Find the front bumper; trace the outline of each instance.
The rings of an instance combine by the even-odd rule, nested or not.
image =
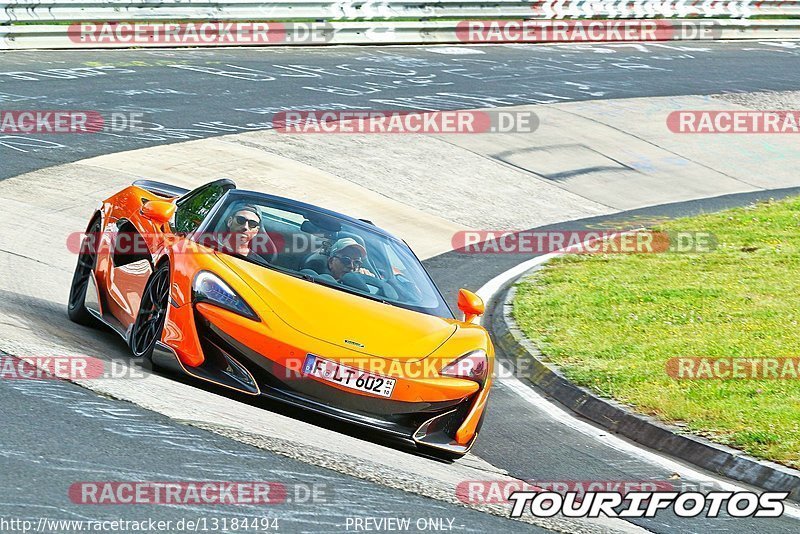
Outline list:
[[[269,358],[264,354],[292,354],[305,355],[306,351],[275,342],[258,344],[268,349],[254,350],[239,339],[227,333],[226,320],[242,321],[236,314],[201,304],[193,307],[192,317],[203,357],[201,365],[187,365],[168,342],[158,344],[153,356],[154,362],[250,395],[260,395],[388,435],[394,439],[426,449],[436,449],[454,456],[464,455],[471,448],[479,429],[489,389],[469,380],[445,377],[417,380],[398,377],[396,388],[405,388],[401,399],[380,397],[342,389],[320,379],[300,374],[298,365],[289,365],[278,357]]]

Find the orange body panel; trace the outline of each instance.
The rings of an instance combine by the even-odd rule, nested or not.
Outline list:
[[[124,329],[129,329],[135,319],[146,281],[160,261],[169,261],[171,266],[170,299],[162,342],[173,350],[186,370],[202,366],[206,358],[195,322],[199,316],[231,338],[289,373],[285,380],[323,380],[301,374],[304,359],[310,354],[397,380],[390,400],[411,403],[425,403],[470,401],[465,418],[455,434],[457,444],[467,446],[473,441],[486,406],[492,376],[484,384],[465,378],[442,376],[440,370],[472,350],[486,351],[490,370],[494,368],[494,352],[486,330],[470,322],[432,316],[339,291],[219,253],[187,239],[170,234],[167,227],[153,222],[141,214],[142,200],[164,200],[143,189],[130,187],[104,202],[100,212],[103,219],[103,232],[95,275],[103,296],[104,311],[112,315]],[[220,278],[248,304],[261,320],[256,321],[207,302],[192,303],[192,282],[199,271],[210,271]],[[145,237],[150,257],[126,265],[114,266],[110,255],[120,224],[129,220]],[[325,385],[365,399],[378,396],[325,381]],[[358,340],[349,346],[345,340]]]

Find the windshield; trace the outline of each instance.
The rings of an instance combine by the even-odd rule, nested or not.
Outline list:
[[[199,234],[198,240],[222,253],[231,254],[256,264],[336,289],[411,310],[450,319],[454,316],[417,258],[404,243],[379,231],[368,223],[357,223],[331,213],[287,200],[280,200],[256,193],[232,191],[223,201]]]

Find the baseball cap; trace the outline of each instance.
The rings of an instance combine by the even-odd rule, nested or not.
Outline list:
[[[351,247],[357,247],[361,253],[362,257],[366,257],[367,253],[366,249],[359,243],[355,239],[347,237],[337,240],[333,245],[330,250],[330,255],[335,256],[344,249]]]
[[[255,214],[261,221],[261,214],[259,209],[254,206],[250,204],[245,204],[236,208],[232,213],[233,214],[243,211],[245,211]]]

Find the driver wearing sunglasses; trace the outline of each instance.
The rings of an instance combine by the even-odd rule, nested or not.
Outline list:
[[[367,269],[363,267],[363,262],[367,255],[366,249],[354,239],[349,237],[337,240],[331,247],[327,265],[330,272],[334,279],[338,281],[347,273],[354,272],[374,277],[376,276]]]
[[[238,209],[226,219],[226,225],[228,234],[226,238],[227,243],[234,253],[248,258],[259,259],[254,257],[259,255],[252,248],[252,244],[253,240],[260,230],[261,218],[259,210],[253,206],[247,205]]]

